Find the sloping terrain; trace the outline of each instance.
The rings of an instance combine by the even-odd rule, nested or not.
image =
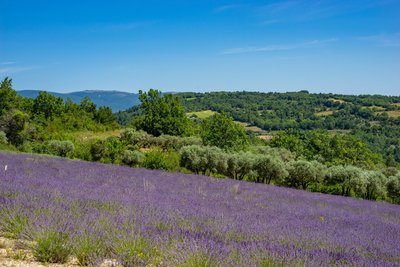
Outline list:
[[[23,154],[0,153],[0,230],[3,237],[34,241],[33,252],[50,236],[60,236],[62,239],[49,239],[53,242],[62,242],[61,248],[70,248],[69,255],[95,265],[107,259],[112,259],[126,266],[254,266],[294,265],[317,266],[341,265],[362,266],[400,266],[400,206],[389,204],[321,194],[266,185],[200,176],[139,169]]]

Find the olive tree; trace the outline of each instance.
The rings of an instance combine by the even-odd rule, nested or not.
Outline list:
[[[384,198],[386,195],[386,186],[387,178],[385,175],[378,171],[366,171],[364,172],[365,182],[365,198],[369,199],[373,199]]]
[[[344,166],[340,165],[336,166],[330,167],[328,173],[326,177],[326,183],[330,185],[335,185],[339,184],[341,188],[341,195],[346,196],[350,196],[352,188],[356,192],[361,192],[364,185],[363,177],[363,172],[360,168],[350,165]]]
[[[239,180],[243,180],[245,176],[249,174],[253,170],[255,161],[256,158],[254,154],[247,152],[238,152],[240,153],[236,153],[227,155],[227,166],[226,175],[232,178]]]
[[[50,154],[59,156],[64,157],[71,156],[75,149],[74,144],[70,141],[50,140],[47,146],[48,151]]]
[[[122,162],[127,165],[129,166],[133,166],[135,167],[139,165],[143,162],[144,158],[144,156],[141,152],[137,151],[125,150],[123,153],[122,158]]]
[[[310,162],[302,160],[288,162],[287,166],[288,176],[284,180],[284,184],[293,187],[298,188],[307,189],[310,184],[314,183],[318,183],[324,178],[325,174],[325,168],[322,164],[315,161]]]
[[[386,185],[387,191],[388,196],[391,198],[394,203],[399,203],[400,205],[400,173],[399,173],[395,176],[391,176],[388,181]]]
[[[196,145],[192,145],[183,147],[180,151],[181,156],[180,165],[198,174],[201,173],[205,174],[220,173],[224,173],[227,167],[227,163],[226,154],[220,149],[216,147],[205,147]]]
[[[270,184],[272,180],[275,180],[279,182],[283,181],[288,175],[288,173],[285,168],[284,164],[280,159],[267,155],[260,157],[256,159],[254,166],[255,171],[257,172],[257,176],[256,181],[265,183]]]

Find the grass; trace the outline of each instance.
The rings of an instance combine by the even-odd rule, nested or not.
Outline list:
[[[380,106],[373,105],[371,106],[365,106],[361,108],[365,109],[369,109],[375,111],[382,111],[386,110],[384,107]]]
[[[387,113],[389,117],[396,118],[400,117],[400,110],[395,110],[391,111],[385,111],[386,114]],[[377,112],[375,113],[380,114],[384,113],[384,112]]]
[[[264,130],[259,127],[250,125],[248,123],[236,121],[235,122],[241,125],[245,128],[245,130],[253,132],[260,135],[268,135],[268,132]]]
[[[217,113],[217,112],[210,110],[203,110],[205,111],[191,112],[185,114],[189,117],[190,117],[194,115],[195,115],[199,118],[201,119],[205,119],[212,116]]]
[[[33,254],[36,259],[41,262],[48,263],[66,263],[71,253],[71,250],[67,243],[67,236],[62,233],[54,231],[45,231],[42,236],[38,237],[36,240],[37,242],[33,249]]]
[[[337,102],[341,103],[345,102],[345,101],[341,99],[329,98],[328,100],[332,101],[333,102]]]
[[[119,129],[115,130],[101,132],[87,131],[83,131],[77,132],[72,134],[72,137],[77,140],[82,141],[90,140],[95,139],[102,139],[102,140],[106,139],[111,136],[119,137],[121,134],[123,130]]]
[[[323,111],[315,113],[316,116],[320,117],[329,116],[333,114],[335,112],[331,110],[325,110],[327,111]]]
[[[400,103],[392,103],[392,105],[399,107],[400,107]]]

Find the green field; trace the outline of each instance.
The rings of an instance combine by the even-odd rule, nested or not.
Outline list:
[[[201,119],[205,119],[212,116],[213,115],[217,113],[217,112],[210,110],[203,110],[205,111],[191,112],[185,114],[189,117],[190,117],[194,115],[195,115],[199,118]]]

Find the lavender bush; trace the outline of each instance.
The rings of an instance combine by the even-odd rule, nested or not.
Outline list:
[[[280,266],[284,265],[329,266],[341,265],[354,266],[400,266],[400,206],[390,204],[322,194],[226,179],[217,179],[203,176],[147,170],[23,154],[10,154],[0,153],[0,227],[1,235],[31,240],[41,240],[44,248],[36,247],[43,256],[48,252],[49,233],[56,233],[57,245],[67,249],[63,252],[78,258],[82,265],[98,265],[106,259],[128,266]],[[48,261],[59,258],[56,252]]]

